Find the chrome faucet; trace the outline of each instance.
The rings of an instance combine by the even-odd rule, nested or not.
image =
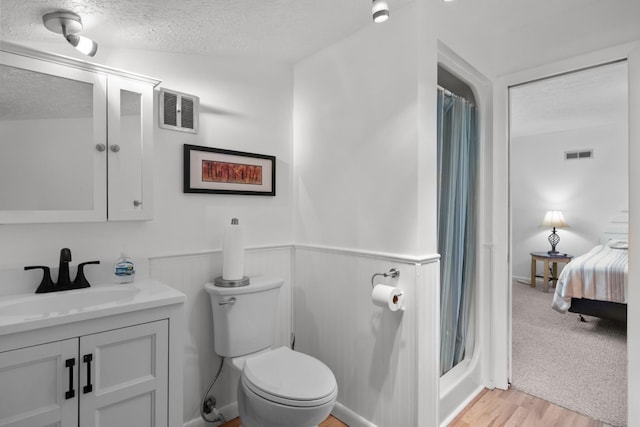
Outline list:
[[[38,293],[44,293],[62,291],[89,287],[90,285],[84,274],[84,266],[88,264],[100,264],[100,261],[95,261],[85,262],[78,265],[76,277],[74,281],[70,281],[69,264],[72,259],[70,248],[63,248],[60,252],[58,282],[54,283],[51,278],[50,267],[46,266],[25,266],[24,270],[43,269],[43,277],[40,284],[35,292]]]

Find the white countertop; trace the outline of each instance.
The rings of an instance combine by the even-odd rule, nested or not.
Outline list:
[[[84,289],[38,294],[33,293],[6,295],[0,297],[0,336],[9,334],[54,326],[119,314],[165,306],[184,303],[186,298],[184,294],[156,280],[147,278],[141,279],[136,278],[135,283],[125,284],[97,284]]]

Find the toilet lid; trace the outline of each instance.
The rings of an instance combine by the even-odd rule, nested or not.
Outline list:
[[[322,362],[310,356],[289,349],[285,347],[281,347],[272,351],[247,359],[243,371],[244,384],[255,393],[266,399],[291,406],[316,406],[321,405],[335,398],[337,394],[337,386],[335,378],[330,369]]]

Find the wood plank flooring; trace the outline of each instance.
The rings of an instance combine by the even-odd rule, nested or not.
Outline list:
[[[497,389],[491,390],[484,389],[449,425],[449,427],[574,427],[611,427],[605,424],[538,398],[514,389],[503,390]]]
[[[336,418],[330,415],[327,419],[320,424],[319,427],[349,427],[348,425],[343,423]],[[240,418],[236,418],[231,420],[220,426],[221,427],[240,427]]]
[[[492,390],[484,389],[449,425],[449,427],[583,427],[612,427],[607,424],[595,420],[514,389],[503,390],[497,389]],[[318,426],[321,427],[349,427],[333,416],[330,416]],[[220,426],[224,427],[240,427],[240,421],[238,417]]]

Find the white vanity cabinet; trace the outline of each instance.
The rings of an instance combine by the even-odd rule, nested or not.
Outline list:
[[[159,80],[103,66],[6,43],[0,43],[0,169],[0,223],[80,222],[151,219],[153,214],[153,175],[154,89]]]
[[[168,330],[167,319],[155,322],[102,332],[65,340],[0,353],[0,426],[36,426],[85,427],[89,426],[116,427],[167,426],[168,366]]]
[[[79,290],[42,294],[11,294],[0,297],[0,427],[174,427],[183,425],[183,376],[184,294],[149,277],[134,282],[126,285],[100,284]]]

